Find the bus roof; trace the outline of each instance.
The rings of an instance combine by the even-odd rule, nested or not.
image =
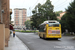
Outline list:
[[[42,22],[44,23],[60,23],[58,21],[54,20],[49,20],[47,21]]]
[[[45,21],[41,24],[38,26],[50,23],[58,23],[59,25],[59,22],[55,20],[49,20]]]

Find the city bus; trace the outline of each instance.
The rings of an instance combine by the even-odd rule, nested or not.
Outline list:
[[[39,25],[39,33],[38,34],[40,38],[44,38],[45,39],[49,38],[53,38],[58,40],[58,38],[61,38],[61,25],[58,21],[54,20],[47,20],[49,21],[44,21],[43,23]]]

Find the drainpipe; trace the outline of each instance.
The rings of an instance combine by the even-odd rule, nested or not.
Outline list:
[[[1,14],[1,0],[0,1],[0,16]]]
[[[4,9],[3,11],[2,9],[1,5],[2,7],[1,0],[0,1],[0,7],[1,19],[1,23],[3,23],[3,20],[2,13],[4,13]]]
[[[3,24],[3,18],[2,13],[4,13],[4,10],[1,10],[1,21]]]

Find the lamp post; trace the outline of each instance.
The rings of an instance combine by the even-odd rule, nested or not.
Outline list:
[[[31,7],[29,7],[30,13],[30,17],[31,15]]]
[[[48,15],[48,20],[50,20],[50,17]]]

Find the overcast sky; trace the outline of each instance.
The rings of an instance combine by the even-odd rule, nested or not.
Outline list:
[[[27,16],[30,16],[31,12],[38,3],[44,4],[46,1],[47,0],[10,0],[10,8],[13,10],[14,10],[14,8],[26,8],[27,10]],[[65,11],[65,7],[66,9],[68,5],[69,7],[69,3],[70,3],[74,0],[51,0],[53,5],[54,5],[54,11],[61,11],[59,10]],[[13,11],[12,18],[13,20],[14,16],[14,11]],[[29,8],[30,8],[30,9],[29,10]]]

